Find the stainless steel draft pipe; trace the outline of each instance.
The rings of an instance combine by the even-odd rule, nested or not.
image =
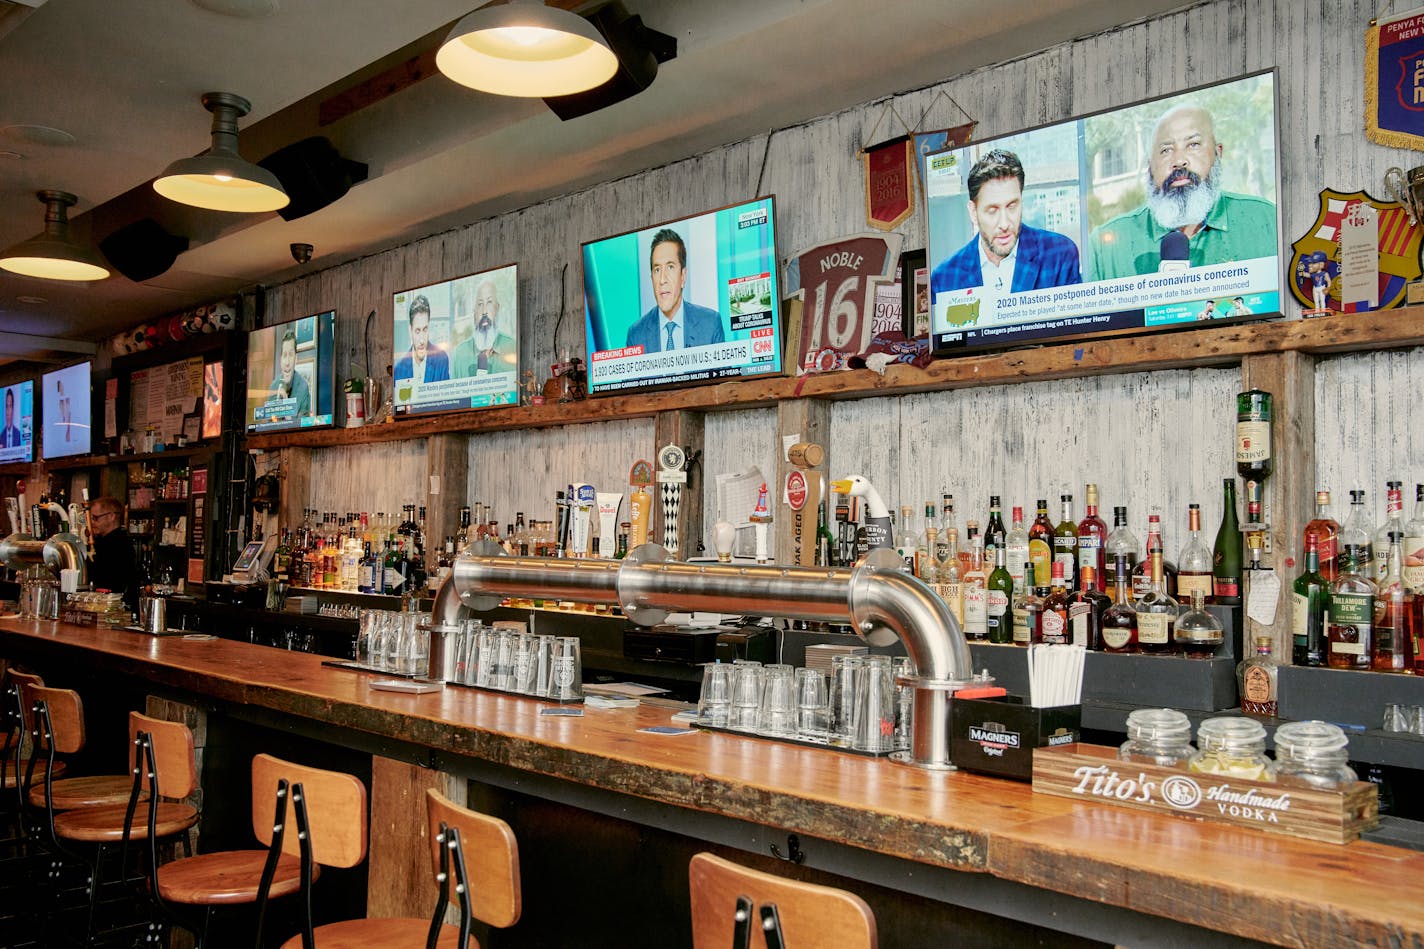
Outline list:
[[[77,535],[70,533],[57,533],[47,540],[42,541],[24,533],[14,533],[0,541],[0,562],[13,569],[19,569],[28,565],[42,563],[49,567],[58,575],[61,569],[76,569],[78,573],[78,585],[82,587],[87,583],[87,572],[82,543]]]
[[[661,622],[669,612],[699,610],[737,614],[770,615],[817,621],[850,622],[858,635],[873,645],[886,645],[901,638],[917,673],[907,681],[916,689],[911,756],[914,764],[929,768],[949,768],[948,702],[950,693],[971,678],[972,668],[967,641],[947,605],[924,583],[902,571],[900,558],[889,550],[876,550],[850,570],[726,564],[691,564],[669,560],[666,549],[650,544],[635,549],[623,561],[468,556],[460,558],[436,594],[432,622],[443,626],[457,623],[462,606],[478,611],[493,608],[501,596],[533,597],[619,606],[630,619],[645,626]]]

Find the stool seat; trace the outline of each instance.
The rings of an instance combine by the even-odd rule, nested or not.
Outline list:
[[[65,811],[79,808],[121,804],[127,804],[132,790],[133,780],[132,775],[110,775],[69,778],[51,783],[51,794],[54,810]],[[40,808],[45,808],[45,788],[43,783],[37,782],[31,787],[29,798],[31,805]],[[146,800],[146,792],[141,799]]]
[[[265,850],[246,850],[201,854],[157,867],[157,890],[163,900],[185,905],[227,905],[253,903],[257,900],[260,880],[269,852]],[[298,856],[284,854],[278,861],[270,892],[272,898],[297,892],[300,888],[300,866]],[[319,874],[319,866],[314,868],[314,877]]]
[[[314,929],[316,949],[424,949],[430,926],[430,919],[362,919],[331,923]],[[446,924],[441,931],[437,945],[439,949],[458,949],[459,928]],[[282,944],[282,949],[301,949],[303,941],[300,933]],[[478,940],[471,935],[466,949],[479,949]]]
[[[94,843],[122,842],[127,809],[126,804],[74,809],[55,816],[54,827],[56,836],[65,840]],[[177,834],[197,825],[198,810],[190,804],[159,802],[156,812],[156,832],[159,838]],[[149,834],[144,810],[140,810],[136,815],[129,836],[129,840],[145,840]]]
[[[17,779],[12,768],[6,768],[3,781],[0,786],[7,790],[14,789],[17,785]],[[48,765],[44,759],[35,761],[34,781],[41,781]],[[66,762],[56,760],[52,775],[57,779],[67,772]],[[23,782],[23,776],[28,773],[30,759],[22,759],[20,763],[19,782]]]

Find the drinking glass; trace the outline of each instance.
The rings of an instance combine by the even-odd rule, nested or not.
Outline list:
[[[910,748],[913,717],[914,690],[912,686],[902,685],[899,680],[913,675],[913,667],[908,657],[895,657],[892,662],[892,673],[896,695],[894,736],[892,742],[893,750],[907,752]]]
[[[850,742],[854,717],[856,690],[864,669],[865,656],[840,654],[832,657],[832,669],[830,687],[830,735],[833,741]]]
[[[1385,707],[1382,725],[1382,730],[1392,732],[1404,732],[1409,730],[1409,724],[1408,713],[1404,705],[1397,703],[1388,703]]]
[[[514,651],[517,634],[510,630],[500,628],[496,635],[496,656],[490,686],[495,689],[507,691],[512,690],[513,680]]]
[[[522,694],[533,694],[536,675],[535,664],[535,649],[536,637],[528,633],[517,633],[515,642],[513,672],[513,690]]]
[[[852,746],[855,750],[878,753],[892,751],[895,725],[895,694],[890,656],[871,656],[866,658],[863,673],[857,685],[852,736]]]
[[[698,721],[708,725],[718,727],[726,727],[729,723],[731,711],[731,688],[733,667],[728,664],[714,662],[703,665],[703,676],[698,706]]]
[[[1408,731],[1413,734],[1418,735],[1424,735],[1424,706],[1418,705],[1414,705],[1409,708],[1408,719]]]
[[[475,672],[475,685],[485,688],[493,688],[494,672],[497,661],[497,646],[498,638],[495,630],[487,626],[481,626],[478,636],[478,660]]]
[[[762,692],[756,720],[756,732],[771,736],[790,736],[795,734],[797,722],[797,709],[794,676],[794,668],[788,665],[778,664],[764,667]]]
[[[829,690],[827,676],[818,670],[806,668],[796,669],[797,732],[800,736],[815,739],[824,739],[829,731],[830,717]]]
[[[540,634],[536,636],[534,661],[535,669],[534,694],[541,697],[547,697],[552,693],[554,672],[553,666],[557,636]]]
[[[554,650],[552,698],[563,700],[580,699],[582,694],[580,639],[575,637],[556,637]]]
[[[734,663],[732,677],[732,703],[729,722],[731,728],[746,731],[755,730],[757,714],[760,707],[764,672],[759,662]]]
[[[355,646],[355,661],[364,665],[369,665],[373,628],[377,620],[377,611],[371,610],[361,610],[358,621],[358,634]]]

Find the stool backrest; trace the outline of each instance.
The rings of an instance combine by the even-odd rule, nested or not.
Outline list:
[[[51,733],[47,741],[43,734],[36,755],[42,750],[47,751],[51,741],[54,751],[63,754],[73,754],[83,749],[85,742],[85,734],[83,708],[79,694],[73,690],[52,688],[27,684],[22,689],[26,699],[25,706],[32,718],[34,705],[40,701],[44,701],[48,709]]]
[[[273,838],[278,782],[285,779],[291,786],[302,785],[311,832],[312,858],[319,864],[343,868],[354,867],[365,859],[368,843],[367,794],[362,782],[352,775],[295,764],[264,754],[258,754],[252,761],[252,812],[253,830],[258,840],[269,847]],[[287,832],[282,839],[282,852],[294,856],[300,856],[298,833]]]
[[[44,681],[39,675],[10,668],[6,672],[6,679],[20,689],[22,700],[23,726],[28,731],[31,726],[31,712],[32,704],[30,699],[25,694],[26,686],[44,686]]]
[[[153,749],[159,794],[165,798],[179,800],[186,798],[193,793],[197,786],[196,760],[193,734],[186,724],[153,718],[133,710],[129,715],[129,733],[131,744],[137,742],[140,731],[149,734]]]
[[[786,949],[874,949],[878,943],[874,915],[862,899],[849,891],[796,881],[743,867],[709,853],[694,854],[689,867],[694,949],[727,949],[733,942],[738,897],[749,896],[755,905],[776,904]],[[765,945],[760,924],[753,924],[752,947]]]
[[[506,928],[517,922],[522,912],[519,859],[516,838],[508,824],[502,820],[461,807],[433,789],[427,789],[427,803],[433,870],[437,878],[440,871],[440,844],[437,839],[441,822],[458,830],[464,856],[473,917],[495,927]]]

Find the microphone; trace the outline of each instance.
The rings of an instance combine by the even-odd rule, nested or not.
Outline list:
[[[1170,231],[1161,239],[1159,273],[1187,270],[1190,266],[1189,255],[1189,241],[1185,234],[1175,229]]]

